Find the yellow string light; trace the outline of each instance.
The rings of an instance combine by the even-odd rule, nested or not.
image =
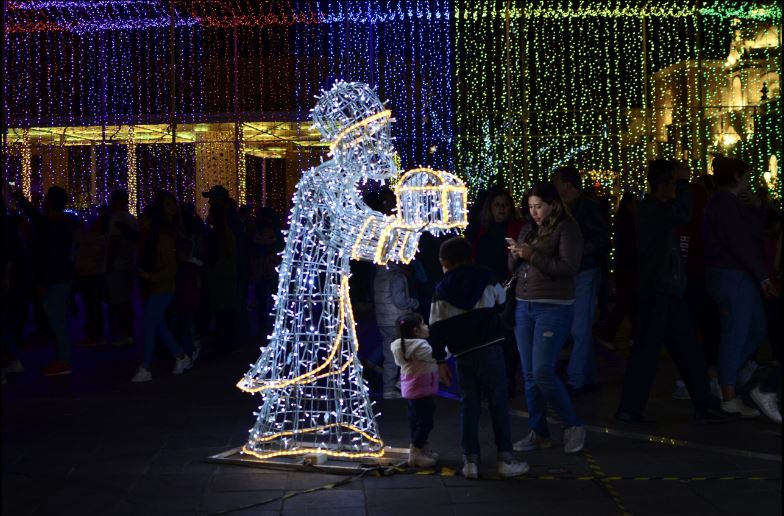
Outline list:
[[[138,196],[138,181],[136,155],[136,144],[134,131],[134,127],[130,126],[128,130],[127,149],[127,187],[129,199],[129,210],[132,215],[137,216]]]
[[[379,120],[383,120],[383,123],[378,125],[377,129],[391,121],[391,110],[384,110],[357,122],[341,130],[330,145],[330,153],[333,153],[335,149],[339,146],[344,138],[351,133],[356,130],[369,125],[374,122]],[[350,147],[360,142],[363,136],[364,135],[359,135],[346,145],[346,147]]]
[[[25,128],[22,133],[21,155],[22,189],[23,195],[29,200],[31,200],[31,185],[32,163],[32,150],[30,146],[29,135],[29,129]]]

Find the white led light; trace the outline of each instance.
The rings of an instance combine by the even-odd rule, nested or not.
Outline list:
[[[279,274],[278,292],[275,298],[275,326],[268,345],[237,385],[243,391],[262,394],[263,402],[256,414],[257,420],[242,451],[260,458],[313,453],[344,457],[369,457],[383,455],[383,447],[357,355],[358,344],[348,288],[351,258],[384,263],[391,261],[409,262],[416,253],[420,232],[426,230],[435,233],[466,226],[466,188],[452,173],[414,168],[397,181],[398,213],[391,217],[372,210],[362,201],[357,185],[367,180],[385,181],[398,175],[390,131],[391,114],[367,84],[338,82],[320,97],[312,113],[315,126],[329,143],[333,159],[305,172],[296,189]]]

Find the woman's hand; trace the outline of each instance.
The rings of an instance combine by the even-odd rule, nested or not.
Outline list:
[[[533,248],[528,244],[523,244],[519,245],[510,246],[510,253],[514,256],[521,259],[525,260],[529,260],[533,253]]]

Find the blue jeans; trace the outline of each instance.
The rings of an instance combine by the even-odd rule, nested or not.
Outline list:
[[[574,313],[574,306],[532,302],[517,300],[515,334],[520,355],[525,385],[525,392],[529,414],[529,426],[538,436],[549,437],[547,425],[546,411],[548,402],[554,406],[565,428],[581,425],[565,387],[555,372],[558,357],[568,335]]]
[[[45,290],[44,309],[55,336],[57,352],[57,359],[65,363],[70,363],[70,343],[68,331],[67,314],[67,306],[73,282],[69,281],[45,286]]]
[[[143,336],[144,340],[142,365],[145,369],[149,369],[152,362],[156,341],[156,336],[160,338],[175,358],[183,352],[177,344],[166,322],[166,311],[173,298],[173,293],[159,293],[152,294],[146,299],[144,307],[143,330]]]
[[[435,401],[432,395],[427,397],[407,400],[409,425],[411,437],[411,442],[415,447],[420,448],[424,447],[428,440],[429,435],[434,425]]]
[[[708,268],[706,275],[706,288],[719,307],[720,339],[717,369],[720,385],[735,386],[738,372],[745,361],[761,344],[766,334],[766,319],[759,286],[752,276],[745,271],[726,269],[716,269]]]
[[[567,371],[568,383],[575,388],[580,388],[586,385],[599,384],[599,378],[592,329],[595,316],[597,291],[601,277],[601,271],[598,267],[580,272],[576,275],[575,290],[574,316],[571,326],[571,333],[573,340],[573,345]]]
[[[478,433],[482,393],[487,399],[490,411],[496,444],[499,454],[512,454],[511,431],[508,410],[508,396],[503,351],[500,344],[494,344],[457,356],[457,363],[460,393],[461,443],[465,456],[478,456],[480,452]]]

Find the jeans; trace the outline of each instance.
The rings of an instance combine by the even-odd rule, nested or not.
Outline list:
[[[574,306],[531,302],[518,300],[516,307],[516,319],[515,332],[522,365],[526,397],[529,414],[529,427],[540,437],[550,437],[547,425],[546,411],[548,402],[554,406],[565,428],[581,425],[565,387],[555,372],[558,357],[567,337],[574,313]]]
[[[576,277],[575,292],[574,315],[571,328],[571,334],[573,338],[573,347],[568,366],[568,383],[575,388],[580,388],[586,385],[599,383],[599,379],[592,330],[595,315],[597,291],[601,275],[601,271],[598,267],[580,272]]]
[[[715,399],[710,392],[704,353],[697,342],[695,333],[691,323],[689,311],[683,299],[676,295],[662,293],[646,290],[639,290],[637,300],[636,337],[627,364],[619,408],[620,412],[642,413],[646,407],[650,392],[654,382],[660,359],[662,345],[666,344],[668,352],[686,386],[695,409],[699,410],[718,406],[719,400]]]
[[[761,344],[766,334],[766,319],[760,289],[754,278],[745,271],[726,269],[714,269],[708,268],[706,276],[706,285],[709,293],[719,306],[720,340],[717,369],[720,385],[735,386],[738,372],[745,361]]]
[[[409,425],[411,437],[411,442],[415,447],[420,448],[424,447],[428,440],[429,435],[434,425],[435,402],[433,395],[423,398],[407,400]]]
[[[151,295],[146,299],[144,307],[143,330],[144,340],[142,366],[149,370],[151,364],[156,343],[156,336],[160,338],[175,358],[183,352],[177,344],[166,322],[166,311],[171,302],[173,297],[173,293],[157,293]]]
[[[51,327],[55,336],[57,351],[57,359],[65,363],[70,363],[70,342],[68,333],[67,314],[67,306],[72,286],[72,281],[48,285],[45,286],[44,309]]]
[[[480,452],[478,433],[482,393],[486,396],[490,411],[496,446],[499,454],[512,454],[512,448],[505,369],[502,346],[497,343],[467,353],[457,357],[460,397],[461,443],[465,456],[478,456]]]
[[[379,328],[382,338],[382,350],[384,359],[383,364],[383,391],[388,392],[395,391],[395,383],[398,376],[399,369],[394,360],[394,356],[391,349],[391,343],[398,338],[398,331],[396,327],[380,326]]]

